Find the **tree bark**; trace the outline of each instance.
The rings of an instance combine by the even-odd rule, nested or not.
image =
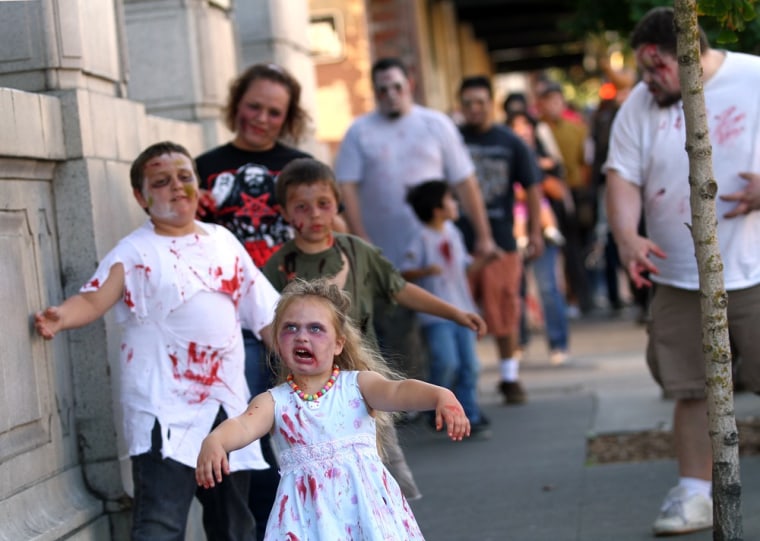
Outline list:
[[[717,218],[715,200],[718,188],[712,165],[712,149],[707,121],[700,55],[696,0],[674,0],[674,6],[680,81],[682,93],[686,134],[686,148],[689,158],[689,175],[692,224],[691,229],[698,265],[702,318],[702,340],[706,373],[706,384],[709,427],[713,457],[713,488],[714,516],[713,539],[723,541],[744,539],[741,512],[741,484],[739,471],[738,434],[734,415],[732,373],[732,357],[729,339],[727,313],[727,297],[723,277],[723,267],[717,236]]]

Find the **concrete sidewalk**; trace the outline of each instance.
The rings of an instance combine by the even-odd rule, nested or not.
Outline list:
[[[520,370],[530,398],[526,405],[503,407],[495,390],[498,377],[494,344],[487,340],[478,345],[482,363],[481,396],[485,411],[493,423],[493,437],[454,443],[417,422],[399,430],[406,454],[424,497],[411,504],[425,537],[432,541],[628,541],[652,539],[651,526],[665,493],[677,480],[675,460],[589,465],[586,458],[586,440],[590,435],[670,428],[672,403],[662,399],[647,371],[644,359],[645,331],[634,323],[632,315],[624,312],[621,316],[573,322],[572,329],[572,362],[559,367],[550,367],[543,335],[534,335]],[[744,540],[760,540],[760,457],[742,458]],[[738,419],[760,412],[760,398],[746,393],[735,397]],[[712,540],[711,530],[678,537],[687,541]]]

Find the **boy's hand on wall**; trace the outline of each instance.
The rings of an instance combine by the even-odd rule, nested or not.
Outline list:
[[[54,306],[35,314],[34,319],[34,325],[36,330],[39,335],[48,340],[52,340],[61,327],[61,319],[58,307]]]

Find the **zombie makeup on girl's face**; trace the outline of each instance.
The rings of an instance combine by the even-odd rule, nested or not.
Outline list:
[[[335,356],[341,353],[344,341],[337,335],[333,320],[333,314],[325,301],[315,297],[305,297],[293,301],[284,311],[280,328],[276,329],[279,354],[282,360],[295,375],[316,376],[324,374],[328,376],[332,369]]]
[[[639,46],[635,53],[638,66],[643,81],[647,86],[654,99],[660,107],[668,107],[678,102],[681,98],[680,80],[678,74],[678,62],[672,55],[662,52],[658,46],[651,44]]]

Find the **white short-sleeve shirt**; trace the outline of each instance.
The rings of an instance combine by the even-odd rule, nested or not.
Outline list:
[[[685,126],[682,102],[664,108],[657,105],[645,85],[640,82],[623,104],[614,121],[605,170],[614,169],[625,179],[641,187],[647,234],[667,255],[666,259],[653,258],[661,273],[651,276],[652,281],[695,291],[699,286],[696,258],[689,227],[691,218],[688,156],[685,149]],[[760,58],[744,54],[727,52],[722,66],[705,84],[704,88],[715,178],[718,184],[718,196],[741,190],[747,183],[738,176],[740,172],[760,172],[760,100],[748,89],[760,86]],[[728,220],[722,216],[736,205],[716,199],[719,244],[724,266],[725,287],[730,291],[760,284],[760,213],[755,212]]]
[[[361,211],[364,226],[372,242],[382,249],[384,255],[397,267],[401,264],[406,244],[411,236],[421,227],[411,208],[405,201],[407,189],[428,180],[445,180],[452,184],[461,182],[474,172],[474,166],[460,133],[451,119],[438,111],[414,105],[409,113],[393,120],[377,112],[372,112],[357,119],[348,130],[336,158],[335,171],[338,182],[358,182]]]
[[[130,457],[141,454],[151,449],[151,432],[157,418],[162,428],[162,455],[195,468],[202,440],[208,434],[221,405],[229,417],[242,414],[251,396],[244,377],[244,352],[240,323],[257,332],[271,322],[279,295],[255,266],[242,246],[227,229],[213,224],[197,223],[206,233],[175,237],[157,235],[149,221],[121,241],[100,263],[92,279],[82,287],[81,292],[97,290],[105,281],[113,265],[123,264],[126,284],[123,297],[114,307],[116,318],[122,329],[119,370],[124,435]],[[231,470],[268,468],[261,454],[259,443],[255,443],[230,454]]]

